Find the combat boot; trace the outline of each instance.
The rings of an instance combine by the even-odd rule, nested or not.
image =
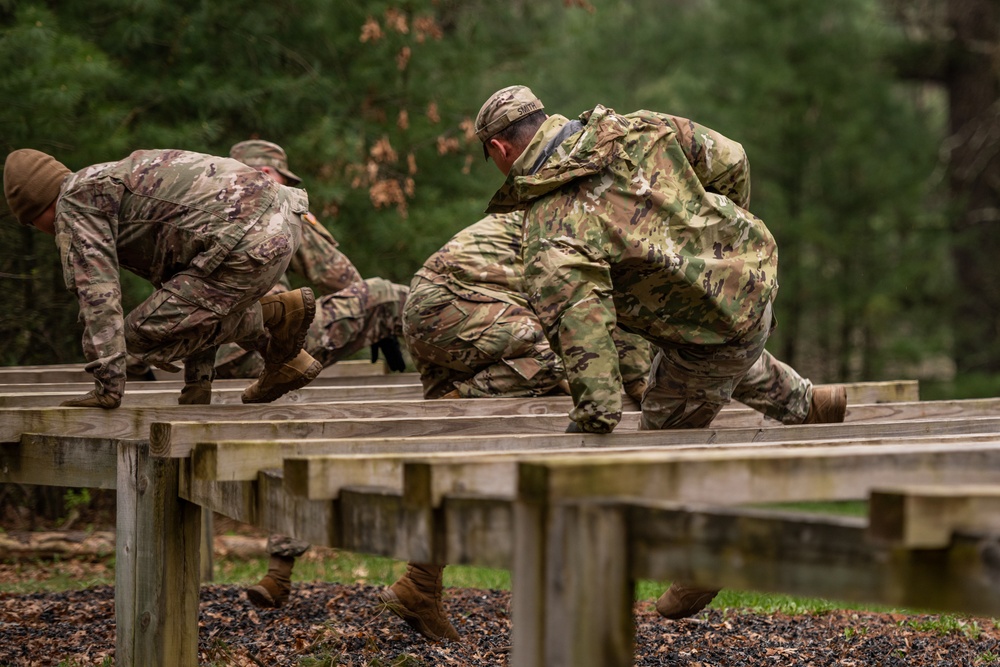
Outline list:
[[[379,593],[380,599],[386,608],[401,618],[412,628],[428,639],[435,641],[447,640],[452,641],[460,641],[459,635],[446,616],[442,606],[442,584],[443,566],[424,564],[408,563],[406,573],[392,585]]]
[[[701,611],[713,600],[721,589],[717,588],[697,588],[674,582],[659,598],[656,602],[656,609],[659,614],[667,619],[676,620],[691,616]]]
[[[212,388],[212,380],[201,379],[191,383],[185,384],[178,399],[178,403],[184,405],[211,404]]]
[[[803,424],[830,423],[839,423],[844,421],[847,407],[847,396],[846,387],[839,385],[823,386],[814,388],[809,412]]]
[[[322,370],[322,364],[316,360],[304,350],[300,350],[297,356],[288,363],[274,364],[266,363],[264,369],[259,378],[246,388],[242,394],[242,403],[269,403],[289,392],[304,386],[317,377]]]
[[[315,316],[315,300],[312,290],[306,286],[298,290],[265,296],[260,301],[264,324],[269,334],[269,340],[263,354],[265,361],[269,364],[282,364],[294,359],[303,346],[309,327]]]
[[[295,562],[295,558],[272,555],[269,561],[269,568],[267,574],[255,585],[246,589],[247,597],[253,605],[259,608],[280,608],[288,599],[290,592],[292,570]]]

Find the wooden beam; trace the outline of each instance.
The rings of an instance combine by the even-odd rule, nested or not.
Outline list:
[[[1000,534],[1000,486],[929,486],[878,488],[872,491],[869,503],[870,531],[869,536],[874,540],[891,545],[911,549],[944,549],[951,543],[953,534],[957,532]]]
[[[180,459],[179,464],[179,473],[178,496],[201,507],[207,511],[212,511],[244,523],[253,524],[259,523],[258,506],[258,492],[256,482],[241,481],[237,482],[219,482],[197,479],[191,474],[191,461]]]
[[[153,424],[149,435],[155,455],[181,457],[190,455],[193,444],[227,440],[268,441],[319,439],[379,433],[386,436],[393,434],[389,419],[405,419],[407,426],[401,433],[418,436],[417,419],[425,421],[423,428],[430,432],[425,420],[466,416],[472,417],[507,416],[506,422],[514,421],[513,416],[550,415],[541,431],[564,430],[568,422],[563,411],[571,406],[567,399],[559,397],[539,399],[505,399],[325,404],[290,409],[281,419],[269,419],[264,412],[256,419],[242,421],[228,416],[207,417],[197,422],[186,416]],[[979,401],[947,401],[927,403],[869,404],[852,408],[851,421],[840,424],[781,426],[746,408],[723,411],[710,428],[660,431],[665,443],[720,442],[811,437],[815,434],[836,434],[829,437],[871,437],[875,428],[881,431],[887,422],[915,422],[909,426],[890,426],[892,436],[942,432],[938,425],[924,423],[933,418],[937,421],[948,419],[995,420],[1000,404],[999,399],[985,406]],[[638,429],[638,413],[626,412],[616,433],[593,437],[612,439],[622,432]],[[978,421],[966,427],[986,432],[999,428],[987,421]],[[365,420],[369,426],[326,423],[336,418]],[[535,426],[526,421],[523,425],[513,427],[511,433],[515,435]],[[439,425],[438,433],[448,429],[453,419]],[[964,427],[951,420],[946,428],[959,429]],[[936,411],[940,417],[927,416]],[[281,410],[280,405],[269,410]]]
[[[575,501],[601,496],[725,504],[866,498],[871,490],[891,480],[898,484],[995,484],[1000,466],[1000,445],[994,441],[962,444],[884,445],[875,446],[845,445],[798,448],[726,449],[692,452],[648,451],[610,456],[544,457],[522,460],[518,465],[518,497],[537,502]]]
[[[18,443],[0,445],[0,482],[110,489],[116,488],[117,479],[116,472],[119,441],[101,437],[83,437],[24,434]]]
[[[121,443],[118,451],[117,484],[115,588],[116,592],[116,663],[124,665],[149,665],[153,667],[188,666],[195,667],[198,663],[198,611],[201,508],[178,498],[178,461],[150,457],[146,442]]]
[[[910,550],[884,547],[867,539],[865,519],[672,503],[628,506],[628,557],[633,578],[678,579],[698,584],[903,607],[994,616],[1000,614],[1000,589],[996,585],[998,548],[995,541],[976,535],[958,535],[948,548]]]
[[[290,495],[285,491],[280,470],[267,470],[260,473],[258,481],[258,518],[257,525],[271,532],[294,537],[322,545],[337,546],[339,541],[335,507],[330,501],[317,502]]]
[[[420,400],[326,403],[305,405],[275,404],[245,405],[176,405],[145,408],[122,407],[112,410],[100,410],[88,408],[0,408],[0,444],[18,441],[23,433],[46,433],[63,435],[94,436],[121,439],[151,439],[151,426],[157,422],[166,423],[173,421],[274,421],[278,420],[407,417],[418,416],[438,418],[465,415],[540,414],[567,411],[570,405],[569,397],[544,397],[479,400],[457,399],[428,401]],[[153,455],[162,456],[154,442]]]

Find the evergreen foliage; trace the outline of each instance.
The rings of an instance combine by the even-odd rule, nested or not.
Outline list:
[[[778,322],[771,350],[817,381],[913,376],[912,364],[947,353],[953,322],[942,316],[953,289],[938,154],[945,104],[934,89],[902,82],[884,63],[902,37],[877,0],[846,0],[827,4],[794,0],[467,0],[380,0],[330,3],[323,0],[277,0],[266,4],[184,0],[94,0],[84,3],[0,0],[0,143],[5,150],[30,146],[53,153],[72,169],[121,157],[137,148],[172,147],[226,155],[231,144],[247,138],[265,138],[284,146],[317,214],[366,277],[379,275],[405,284],[422,261],[458,230],[476,221],[502,176],[482,155],[470,123],[489,92],[512,83],[525,83],[544,99],[548,112],[572,116],[601,102],[623,112],[645,107],[691,118],[743,143],[752,161],[754,210],[777,236],[781,259]],[[6,304],[0,319],[0,364],[46,363],[80,359],[73,298],[65,292],[51,239],[7,221],[0,223],[0,276]],[[150,286],[127,278],[127,308],[145,297]]]

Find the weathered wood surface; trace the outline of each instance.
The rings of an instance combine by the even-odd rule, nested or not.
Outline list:
[[[869,512],[870,520],[869,536],[874,540],[908,549],[938,549],[948,547],[955,533],[967,532],[1000,535],[1000,485],[981,486],[970,485],[954,486],[924,485],[892,488],[876,488],[871,495]]]
[[[653,448],[688,449],[716,449],[722,446],[744,445],[761,446],[777,444],[789,446],[835,441],[869,445],[892,443],[904,438],[915,443],[927,438],[937,442],[965,441],[998,441],[1000,422],[992,419],[948,420],[933,423],[934,431],[929,433],[925,422],[893,422],[883,423],[878,437],[865,437],[841,425],[820,425],[801,427],[780,427],[768,430],[765,438],[758,429],[721,429],[717,433],[706,430],[632,431],[623,428],[610,435],[566,434],[557,429],[560,422],[548,422],[541,417],[519,418],[524,422],[541,420],[554,427],[553,432],[545,433],[543,427],[525,434],[518,428],[496,431],[491,417],[482,421],[469,417],[448,420],[466,419],[465,435],[345,437],[330,439],[220,441],[197,443],[191,453],[195,476],[202,479],[224,481],[254,479],[258,470],[278,467],[288,458],[357,455],[408,455],[514,451],[529,452],[585,449],[605,451],[637,450]]]
[[[84,369],[84,364],[63,364],[59,365],[17,366],[0,367],[0,384],[25,383],[47,383],[78,382],[93,383],[93,375]],[[383,363],[373,363],[363,360],[349,360],[336,363],[323,369],[320,378],[336,377],[385,375],[390,374]],[[183,380],[183,374],[154,369],[154,374],[158,380]]]
[[[156,455],[181,457],[188,456],[194,443],[228,440],[262,440],[319,439],[351,436],[364,430],[370,435],[377,430],[387,435],[391,432],[390,418],[408,418],[406,427],[398,433],[418,434],[413,430],[421,419],[439,421],[422,427],[428,432],[435,428],[440,432],[448,431],[453,420],[441,421],[439,417],[486,416],[508,417],[512,421],[515,415],[561,415],[564,430],[569,421],[562,409],[571,407],[568,397],[549,397],[538,399],[508,399],[398,402],[365,404],[361,407],[350,404],[319,404],[304,408],[280,419],[270,419],[262,412],[259,419],[240,421],[235,412],[218,413],[213,419],[211,409],[232,410],[226,407],[202,406],[205,417],[196,421],[183,416],[184,422],[166,419],[153,425],[149,436]],[[896,421],[960,418],[988,418],[1000,415],[1000,399],[978,399],[963,401],[909,402],[850,405],[845,424],[787,426],[782,428],[854,427],[849,425]],[[698,434],[683,436],[699,440],[724,441],[728,438],[747,439],[744,434],[726,434],[726,429],[743,428],[758,429],[761,434],[754,439],[766,439],[777,425],[750,408],[723,410],[709,429],[698,429]],[[638,426],[638,414],[626,412],[618,432],[635,430]],[[327,419],[363,419],[370,426],[354,426],[346,423],[330,423]],[[336,417],[326,417],[321,411],[341,410]],[[863,431],[868,427],[858,427],[853,432],[864,438]],[[553,421],[543,420],[546,432]],[[535,406],[536,410],[521,409],[526,406]],[[467,428],[458,420],[456,427]],[[526,403],[505,403],[519,400]]]
[[[393,373],[387,375],[318,377],[310,383],[310,387],[363,387],[375,385],[419,386],[419,378],[413,373]],[[94,388],[94,382],[32,383],[4,383],[0,377],[0,393],[6,394],[25,393],[44,393],[82,395]],[[127,382],[127,391],[158,391],[173,398],[173,404],[185,383],[181,380],[141,381],[131,380]],[[213,383],[214,389],[243,389],[251,383],[252,379],[216,379]]]

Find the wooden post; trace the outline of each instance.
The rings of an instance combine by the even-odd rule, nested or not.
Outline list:
[[[150,457],[148,442],[121,442],[118,451],[117,480],[116,610],[116,664],[120,667],[196,667],[198,663],[198,624],[199,563],[201,508],[178,497],[178,461]]]
[[[540,504],[517,502],[515,506],[515,544],[512,605],[512,667],[630,667],[634,659],[634,626],[632,616],[633,583],[628,576],[627,539],[624,511],[620,507],[596,503]]]

